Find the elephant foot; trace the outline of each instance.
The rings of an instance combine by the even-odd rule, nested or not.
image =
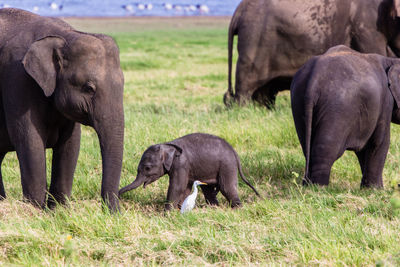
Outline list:
[[[361,189],[366,188],[370,188],[381,189],[383,188],[383,184],[382,180],[380,181],[376,181],[372,182],[370,181],[366,181],[363,179],[360,186]]]
[[[224,104],[228,107],[232,107],[234,101],[234,97],[231,93],[227,91],[227,93],[226,91],[223,97],[223,100]]]
[[[242,207],[242,204],[240,200],[235,200],[231,202],[231,208],[235,209],[238,208]]]

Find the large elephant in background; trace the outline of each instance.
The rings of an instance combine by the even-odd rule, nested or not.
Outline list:
[[[90,34],[77,31],[60,19],[42,17],[19,9],[6,8],[0,10],[0,95],[1,99],[0,110],[0,163],[8,151],[16,151],[20,166],[23,193],[25,198],[40,207],[46,206],[47,187],[45,149],[52,148],[53,152],[50,190],[47,204],[52,208],[56,202],[63,203],[70,196],[75,168],[77,163],[80,145],[80,123],[92,126],[97,132],[101,149],[103,169],[101,195],[112,212],[118,209],[118,190],[122,164],[124,131],[123,90],[124,80],[120,65],[118,47],[110,37],[99,34]],[[2,179],[0,179],[0,198],[6,197]]]
[[[268,107],[273,106],[278,92],[289,88],[293,77],[296,72],[311,56],[321,54],[331,47],[337,45],[342,44],[364,53],[375,53],[387,56],[400,56],[400,0],[255,0],[243,0],[235,11],[230,24],[228,40],[229,66],[228,90],[224,96],[224,102],[228,105],[234,100],[242,105],[252,99]],[[232,87],[232,55],[234,35],[238,35],[238,59],[236,69],[235,93]]]

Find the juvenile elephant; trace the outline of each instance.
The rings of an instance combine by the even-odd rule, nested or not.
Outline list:
[[[45,148],[53,148],[51,180],[48,201],[48,206],[53,207],[56,202],[63,203],[70,194],[80,146],[80,123],[92,126],[98,135],[101,150],[103,167],[101,195],[112,211],[118,209],[118,191],[122,162],[124,129],[123,90],[124,80],[120,65],[118,48],[112,38],[105,35],[84,33],[75,30],[66,23],[59,19],[43,17],[19,9],[5,8],[0,10],[0,89],[1,93],[0,114],[0,164],[7,152],[16,151],[20,166],[23,193],[24,197],[39,207],[45,207],[47,190]],[[0,179],[0,198],[6,197],[2,179]]]
[[[259,195],[255,189],[245,178],[242,171],[239,157],[233,148],[223,139],[213,135],[198,133],[194,133],[179,138],[167,143],[152,145],[143,154],[138,167],[137,176],[136,181],[118,191],[120,195],[141,185],[145,186],[157,180],[165,174],[169,174],[169,185],[165,209],[169,210],[173,207],[179,207],[187,196],[190,194],[193,182],[198,179],[208,184],[202,185],[201,188],[207,202],[212,205],[219,205],[216,196],[220,190],[233,207],[241,206],[237,191],[237,173],[238,169],[243,181]]]
[[[228,64],[229,70],[228,89],[224,96],[224,102],[228,105],[234,100],[242,105],[252,99],[268,107],[273,106],[278,91],[289,89],[293,77],[297,70],[312,56],[321,54],[331,47],[342,44],[364,53],[375,53],[386,56],[400,56],[400,0],[256,0],[243,0],[235,11],[230,24],[228,38]],[[235,93],[234,94],[231,81],[233,40],[235,35],[238,35],[238,59],[236,67]]]
[[[390,122],[400,124],[400,60],[381,56],[376,54],[362,54],[343,46],[337,46],[330,49],[323,55],[314,57],[305,64],[295,75],[291,87],[291,98],[292,110],[297,133],[306,159],[305,175],[303,183],[313,183],[324,185],[329,183],[330,170],[335,160],[339,158],[346,150],[351,150],[356,153],[361,167],[362,175],[361,187],[383,187],[382,173],[390,141]]]

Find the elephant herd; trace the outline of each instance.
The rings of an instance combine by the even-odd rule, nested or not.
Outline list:
[[[395,58],[400,55],[400,0],[243,0],[235,11],[229,27],[228,42],[229,87],[223,98],[228,107],[235,101],[241,106],[252,100],[271,108],[279,91],[290,88],[292,109],[296,129],[306,160],[304,183],[328,184],[331,165],[348,149],[356,152],[362,171],[362,186],[382,187],[382,172],[390,141],[390,122],[400,123],[400,59]],[[16,151],[20,167],[23,196],[36,206],[53,208],[56,203],[64,203],[70,195],[80,147],[80,124],[92,126],[98,135],[102,158],[102,178],[101,197],[111,211],[119,210],[118,194],[124,142],[123,75],[120,65],[118,48],[113,39],[105,35],[79,32],[63,21],[55,18],[43,17],[20,9],[2,8],[0,14],[0,164],[7,152]],[[238,36],[238,56],[235,87],[232,86],[232,63],[234,35]],[[53,154],[50,188],[47,190],[45,148],[52,148]],[[0,170],[0,199],[6,196]],[[213,202],[215,197],[209,192]]]

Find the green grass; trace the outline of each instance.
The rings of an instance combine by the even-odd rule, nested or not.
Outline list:
[[[165,176],[145,189],[139,188],[124,195],[121,201],[122,214],[114,215],[103,212],[100,205],[101,159],[97,137],[92,129],[84,127],[80,154],[69,208],[60,207],[52,212],[38,210],[22,201],[22,192],[18,164],[15,153],[8,153],[2,167],[3,175],[8,198],[0,203],[0,265],[56,266],[65,265],[103,266],[170,265],[296,265],[361,266],[370,265],[391,266],[400,265],[400,193],[394,189],[400,179],[400,127],[392,125],[391,145],[384,172],[385,190],[359,190],[361,175],[356,157],[348,152],[334,164],[331,176],[331,184],[327,187],[305,187],[300,186],[304,165],[304,159],[294,128],[288,92],[279,93],[276,109],[269,111],[256,106],[226,109],[221,100],[227,86],[227,32],[228,18],[210,19],[144,19],[122,20],[68,19],[78,29],[110,33],[119,43],[125,79],[125,116],[126,120],[124,162],[120,186],[128,184],[134,179],[138,162],[144,150],[152,144],[168,141],[192,132],[207,132],[223,137],[238,151],[246,174],[265,199],[259,199],[243,182],[239,182],[239,194],[244,205],[241,209],[231,210],[225,200],[219,196],[222,205],[218,208],[207,207],[202,194],[198,199],[198,207],[191,213],[183,216],[176,210],[166,214],[163,209],[169,179]],[[51,161],[51,151],[48,151],[48,167]]]

